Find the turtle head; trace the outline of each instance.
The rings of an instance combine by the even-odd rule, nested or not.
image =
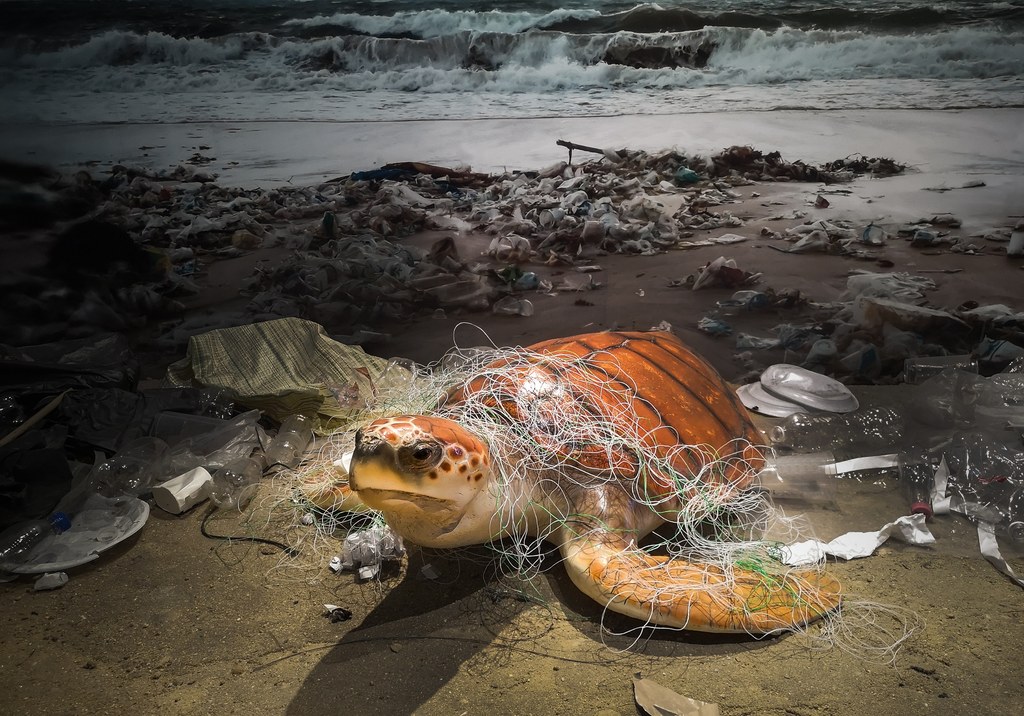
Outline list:
[[[392,528],[406,539],[427,547],[452,547],[480,543],[496,537],[494,519],[496,502],[490,494],[491,474],[487,447],[481,440],[457,423],[448,419],[408,415],[376,420],[358,430],[350,470],[350,486],[369,507],[381,511]]]

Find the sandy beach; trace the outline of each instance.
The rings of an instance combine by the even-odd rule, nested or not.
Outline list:
[[[722,714],[825,716],[870,713],[1017,714],[1024,692],[1017,656],[1024,647],[1021,589],[980,555],[975,526],[956,514],[928,522],[936,543],[917,547],[890,540],[869,558],[828,563],[848,594],[850,637],[825,650],[809,634],[756,639],[637,628],[582,596],[557,564],[529,582],[495,576],[484,547],[459,556],[416,549],[369,583],[324,569],[334,543],[326,542],[291,559],[268,545],[211,541],[200,534],[205,506],[179,517],[154,509],[143,531],[89,565],[70,571],[68,585],[51,592],[33,592],[30,578],[5,585],[0,677],[11,713],[27,714],[467,714],[627,716],[636,713],[631,680],[638,673],[686,696],[720,705]],[[740,225],[686,231],[691,243],[739,233],[743,242],[677,247],[646,256],[595,251],[584,260],[599,265],[597,291],[532,291],[533,316],[503,316],[448,307],[399,322],[386,318],[369,327],[381,334],[364,346],[373,355],[436,362],[451,345],[526,345],[546,338],[607,329],[646,330],[664,322],[731,381],[742,382],[774,362],[801,362],[806,350],[737,348],[736,335],[770,336],[770,328],[820,315],[806,306],[727,316],[734,333],[714,336],[697,328],[736,287],[691,290],[684,280],[721,255],[762,276],[753,289],[795,292],[816,305],[840,301],[851,271],[904,272],[933,279],[926,305],[951,312],[971,301],[1021,311],[1022,262],[1004,255],[1009,230],[1024,216],[1024,109],[954,111],[751,112],[650,116],[516,120],[6,127],[0,138],[0,157],[72,170],[83,166],[102,177],[114,163],[165,171],[199,153],[221,187],[297,188],[393,162],[416,161],[489,173],[542,169],[567,158],[556,138],[602,148],[711,154],[739,144],[815,165],[856,154],[891,158],[908,166],[906,173],[882,179],[865,174],[843,183],[754,181],[733,186],[736,196],[712,210],[738,217]],[[181,298],[185,311],[131,332],[144,361],[143,381],[154,386],[185,346],[154,343],[184,321],[244,310],[252,296],[238,291],[260,263],[265,274],[297,254],[284,243],[226,254],[197,250],[196,294]],[[906,511],[900,488],[891,480],[841,481],[835,504],[784,504],[787,512],[804,514],[815,535],[826,541],[850,530],[875,530]],[[859,234],[872,223],[890,233],[866,255],[788,252],[787,229],[822,219]],[[915,631],[891,660],[872,655],[854,641],[893,623],[882,614],[878,625],[859,623],[869,604],[896,606]],[[208,524],[215,533],[279,535],[284,528],[270,508],[288,487],[267,482],[250,515],[216,517]],[[479,257],[492,238],[482,226],[467,230],[435,226],[390,241],[427,250],[440,238],[451,238],[464,262]],[[62,223],[4,241],[4,260],[31,273]],[[955,215],[960,225],[936,229],[948,240],[923,250],[897,231],[920,218]],[[892,376],[852,388],[865,405],[902,401]],[[574,269],[533,258],[520,266],[555,284]],[[274,224],[284,234],[314,233],[322,210]],[[324,603],[350,609],[352,620],[334,623],[324,616]],[[666,203],[685,201],[686,186],[657,194]],[[1006,552],[1019,575],[1024,567],[1020,552]],[[433,565],[437,578],[423,577],[423,565]]]

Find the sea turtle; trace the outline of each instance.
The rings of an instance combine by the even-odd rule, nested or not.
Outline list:
[[[358,499],[382,513],[387,523],[406,540],[425,547],[451,548],[528,535],[558,544],[570,577],[579,589],[610,609],[651,623],[701,631],[763,634],[799,627],[839,607],[840,587],[831,576],[817,571],[789,572],[762,552],[757,557],[702,561],[652,553],[637,546],[644,536],[667,521],[682,523],[681,516],[725,508],[748,487],[763,459],[756,446],[763,441],[733,392],[717,372],[669,332],[602,332],[546,341],[500,357],[451,391],[431,415],[403,415],[374,420],[357,430],[348,483]],[[482,425],[499,426],[488,433],[476,431]]]

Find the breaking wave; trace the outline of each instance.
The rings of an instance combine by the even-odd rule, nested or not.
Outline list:
[[[885,2],[874,8],[860,7],[799,8],[800,2],[772,11],[766,10],[767,3],[751,3],[747,10],[738,2],[735,9],[712,12],[703,12],[677,7],[666,8],[654,3],[645,3],[623,11],[603,13],[595,9],[559,9],[541,13],[524,11],[512,12],[497,10],[482,11],[437,9],[398,12],[391,16],[338,13],[289,20],[284,25],[307,35],[348,32],[385,37],[429,38],[465,30],[512,33],[544,29],[576,34],[685,32],[710,27],[735,27],[771,29],[787,26],[805,29],[872,29],[877,31],[951,27],[982,22],[1024,22],[1024,8],[1006,3],[955,3],[917,7],[893,7]]]
[[[7,52],[0,54],[0,68],[73,72],[75,83],[85,82],[91,90],[104,90],[103,82],[118,81],[116,72],[87,72],[91,68],[162,66],[190,70],[187,86],[306,88],[317,81],[332,89],[389,89],[435,91],[542,91],[546,87],[616,87],[627,81],[646,87],[686,87],[702,85],[769,84],[810,79],[917,78],[994,78],[1024,74],[1024,31],[1007,32],[983,27],[966,27],[923,34],[883,35],[854,31],[801,30],[785,27],[772,30],[722,27],[674,33],[642,34],[631,32],[580,35],[537,29],[515,34],[470,30],[416,40],[358,35],[334,36],[304,41],[255,32],[212,39],[174,37],[156,32],[107,31],[83,43],[48,52]]]
[[[875,0],[846,0],[843,7],[824,8],[808,0],[692,0],[685,8],[643,4],[628,9],[621,0],[569,1],[561,8],[549,0],[524,0],[495,9],[466,10],[463,0],[382,0],[346,5],[359,11],[339,12],[335,0],[105,0],[102,15],[96,3],[71,0],[17,0],[0,32],[0,118],[63,119],[187,116],[392,118],[630,113],[752,108],[906,107],[1024,106],[1024,2],[892,3]]]

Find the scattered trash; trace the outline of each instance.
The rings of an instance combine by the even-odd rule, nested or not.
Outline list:
[[[231,461],[216,470],[212,475],[209,495],[212,501],[221,509],[241,511],[245,509],[257,491],[262,474],[262,467],[257,461],[249,457],[243,457]]]
[[[870,223],[863,231],[860,238],[861,243],[876,246],[881,245],[885,243],[886,233],[882,228]]]
[[[701,178],[698,173],[687,167],[682,166],[673,174],[673,179],[677,185],[681,186],[698,182]]]
[[[1013,257],[1024,255],[1024,220],[1016,225],[1011,234],[1007,248],[1007,257]]]
[[[634,697],[637,704],[649,716],[719,716],[720,710],[718,705],[699,701],[688,697],[682,696],[650,679],[642,679],[638,673],[633,679]]]
[[[21,574],[38,574],[63,571],[96,560],[101,553],[129,538],[141,529],[149,518],[150,508],[146,502],[134,497],[124,495],[114,498],[109,498],[96,494],[87,496],[82,506],[73,512],[69,527],[59,533],[45,534],[26,550],[15,556],[13,560],[0,562],[0,570]]]
[[[374,578],[379,572],[383,561],[400,559],[406,553],[401,538],[387,526],[383,525],[356,532],[350,533],[344,540],[339,558],[340,568],[347,570],[356,570],[360,579],[366,580]]]
[[[46,572],[33,583],[33,591],[48,591],[58,589],[64,586],[69,580],[68,575],[64,572]]]
[[[212,477],[206,469],[200,466],[171,479],[156,485],[151,489],[155,504],[165,511],[175,515],[185,512],[209,498],[213,487]]]
[[[743,333],[739,333],[736,338],[736,348],[740,350],[749,349],[768,349],[778,347],[780,343],[779,339],[763,338]]]
[[[705,316],[700,319],[697,324],[698,329],[706,333],[713,335],[729,335],[732,331],[732,327],[728,324],[718,319]]]
[[[958,189],[978,188],[987,186],[985,182],[981,180],[971,180],[959,186],[953,187],[944,186],[930,187],[924,187],[922,190],[942,193]]]
[[[891,537],[895,537],[908,544],[923,546],[933,544],[936,540],[927,527],[925,515],[921,514],[903,515],[873,532],[848,532],[826,543],[819,540],[809,540],[788,545],[781,548],[781,558],[784,563],[794,567],[817,563],[829,556],[850,560],[870,556]]]
[[[972,355],[939,356],[922,356],[904,359],[904,382],[910,385],[917,385],[934,376],[946,370],[964,371],[974,373],[978,373],[978,360]]]
[[[692,286],[693,290],[714,286],[722,286],[735,288],[756,283],[763,274],[748,272],[738,268],[735,260],[719,257],[701,268],[694,280]]]
[[[350,620],[353,616],[353,613],[349,610],[341,606],[330,604],[324,604],[324,616],[328,617],[331,623],[338,623]]]
[[[266,461],[269,468],[278,465],[293,468],[298,465],[313,435],[313,420],[307,416],[298,414],[286,417],[265,453]]]
[[[528,317],[534,315],[534,305],[530,300],[515,296],[507,296],[495,303],[492,308],[492,312],[498,315],[521,316]]]

